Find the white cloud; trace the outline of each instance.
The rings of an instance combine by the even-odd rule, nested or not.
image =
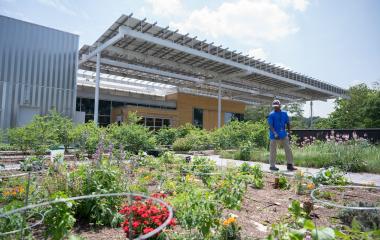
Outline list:
[[[166,16],[179,15],[183,13],[183,6],[181,0],[146,0],[147,3],[151,6],[153,14],[161,16]]]
[[[71,9],[63,2],[65,1],[59,0],[38,0],[38,2],[46,6],[54,8],[64,13],[75,16],[78,14],[73,10]]]
[[[278,4],[273,1],[265,0],[240,0],[233,2],[225,2],[215,9],[209,9],[207,6],[193,11],[189,14],[187,18],[181,22],[171,23],[171,26],[178,28],[183,32],[196,32],[216,38],[223,37],[228,37],[233,39],[242,40],[246,42],[254,42],[278,40],[298,31],[298,29],[291,16]]]
[[[309,0],[277,0],[279,3],[280,4],[286,7],[290,6],[291,7],[294,9],[302,12],[306,10],[306,9],[309,4]]]
[[[252,57],[257,58],[255,59],[267,60],[268,56],[268,55],[263,48],[253,48],[255,49],[250,49],[248,52],[248,54]]]

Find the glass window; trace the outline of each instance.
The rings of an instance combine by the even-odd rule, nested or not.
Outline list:
[[[154,127],[154,119],[152,118],[146,118],[146,126],[150,127]]]
[[[155,127],[162,127],[162,122],[164,121],[160,118],[155,118]]]
[[[80,110],[81,104],[81,98],[77,98],[76,101],[76,111],[82,111]]]
[[[124,106],[124,103],[123,102],[113,101],[112,102],[112,107],[114,108]]]
[[[203,109],[195,108],[194,107],[193,116],[193,124],[198,127],[201,128],[203,128]]]
[[[170,120],[171,119],[163,119],[163,126],[169,127],[171,125]]]
[[[100,100],[99,103],[99,114],[102,115],[111,115],[111,102],[109,101]]]
[[[87,114],[94,114],[94,100],[92,99],[82,98],[81,101],[81,111],[83,111]]]
[[[228,122],[232,121],[234,114],[230,112],[225,112],[224,117],[224,123],[230,123]]]

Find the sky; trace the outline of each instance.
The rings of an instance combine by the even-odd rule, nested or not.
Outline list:
[[[48,0],[0,0],[0,14],[73,33],[80,35],[80,45],[91,44],[122,14],[133,13],[135,17],[145,18],[152,23],[156,21],[159,26],[168,26],[173,30],[177,29],[183,33],[188,33],[193,36],[233,49],[301,73],[347,89],[355,84],[364,83],[370,86],[376,81],[380,81],[380,0],[211,0],[207,1],[197,0]],[[319,101],[314,102],[313,109],[314,116],[326,117],[334,108],[333,100],[325,102]],[[304,115],[309,117],[310,107],[306,102]]]

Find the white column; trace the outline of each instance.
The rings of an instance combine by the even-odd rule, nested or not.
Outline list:
[[[101,55],[99,51],[97,54],[96,61],[96,81],[94,106],[94,121],[97,125],[98,124],[98,120],[99,100],[99,96],[100,78],[100,59]]]
[[[310,130],[312,128],[313,120],[313,101],[310,101]]]
[[[221,80],[219,80],[218,83],[218,128],[222,127],[221,126],[221,114],[222,100],[221,85]]]

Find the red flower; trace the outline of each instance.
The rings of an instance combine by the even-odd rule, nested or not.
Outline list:
[[[143,233],[146,234],[153,231],[155,229],[148,227],[144,229],[143,228]]]

